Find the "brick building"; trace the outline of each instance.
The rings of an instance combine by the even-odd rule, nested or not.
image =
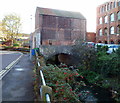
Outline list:
[[[94,32],[87,32],[86,35],[86,42],[94,42],[95,44],[96,40],[96,33]]]
[[[39,45],[72,45],[76,39],[81,39],[85,40],[86,32],[86,20],[84,16],[81,13],[77,12],[66,11],[53,9],[37,7],[36,9],[35,20],[35,33],[33,33],[34,45],[33,47],[39,47]]]
[[[97,7],[97,17],[96,21],[97,19],[96,34],[96,41],[97,43],[114,44],[120,44],[120,1],[118,0],[112,0],[110,1],[105,3]]]

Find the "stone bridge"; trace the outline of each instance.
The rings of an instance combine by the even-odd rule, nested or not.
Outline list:
[[[73,50],[73,46],[68,45],[70,46],[66,45],[68,46],[63,45],[65,46],[61,45],[63,46],[54,46],[48,45],[50,46],[43,46],[43,45],[39,47],[40,51],[40,52],[44,57],[47,61],[52,58],[55,57],[55,61],[54,62],[58,61],[62,63],[64,63],[68,65],[77,65],[78,63],[78,59],[73,55],[77,53],[73,53],[72,48]]]
[[[63,54],[72,55],[72,46],[64,46],[66,45],[62,46],[64,45],[60,46],[53,46],[49,45],[49,46],[42,45],[38,48],[40,49],[40,53],[47,59],[48,59],[53,56],[59,54]]]

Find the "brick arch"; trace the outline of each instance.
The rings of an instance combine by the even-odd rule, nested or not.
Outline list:
[[[110,44],[114,44],[115,42],[115,41],[111,39],[110,42]]]

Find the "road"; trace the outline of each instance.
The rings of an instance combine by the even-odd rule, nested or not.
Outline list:
[[[0,51],[0,58],[1,58],[0,60],[1,66],[0,70],[6,69],[4,68],[6,67],[15,60],[22,54],[18,52],[8,51]]]
[[[3,103],[5,102],[6,103],[35,103],[33,102],[34,100],[33,83],[33,69],[34,65],[33,64],[30,60],[29,58],[29,54],[23,54],[23,56],[22,56],[17,64],[13,66],[7,75],[6,74],[2,80],[2,99]],[[11,54],[14,55],[16,54]]]

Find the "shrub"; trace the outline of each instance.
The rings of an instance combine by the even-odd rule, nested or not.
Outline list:
[[[5,46],[5,49],[12,49],[14,47],[10,46]]]
[[[15,43],[12,45],[15,47],[19,46],[19,44]]]
[[[61,65],[63,66],[59,68],[59,67],[51,65],[47,66],[46,65],[43,69],[43,70],[47,84],[48,85],[51,87],[52,87],[53,91],[53,95],[55,99],[54,101],[64,101],[77,102],[79,101],[79,97],[75,92],[75,90],[73,90],[72,86],[75,85],[75,84],[78,85],[78,84],[76,84],[78,82],[76,82],[74,77],[77,76],[78,76],[80,75],[76,72],[70,71],[69,68],[66,67],[66,65]],[[83,83],[82,83],[80,84],[79,85],[79,87],[83,85]]]

